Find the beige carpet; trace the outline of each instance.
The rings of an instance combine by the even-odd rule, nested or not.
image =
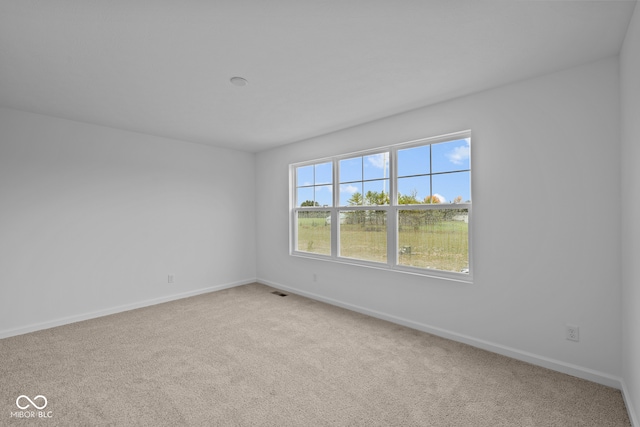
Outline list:
[[[273,288],[253,284],[11,338],[0,340],[0,425],[52,425],[247,426],[581,426],[630,426],[620,391],[557,373],[461,344],[294,295],[283,297],[272,294]],[[16,398],[19,404],[38,415],[38,411],[50,418],[17,418]],[[45,397],[48,405],[40,411],[31,405],[43,406]]]

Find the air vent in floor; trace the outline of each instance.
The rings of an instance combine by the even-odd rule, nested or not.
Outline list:
[[[273,294],[283,297],[284,297],[288,295],[278,291],[273,291],[272,294]]]

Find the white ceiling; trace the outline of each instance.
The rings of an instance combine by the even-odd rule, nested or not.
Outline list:
[[[517,80],[593,61],[619,52],[636,1],[610,1],[313,0],[0,0],[0,106],[188,141],[249,151],[264,150]],[[228,79],[242,75],[250,85],[237,88]]]

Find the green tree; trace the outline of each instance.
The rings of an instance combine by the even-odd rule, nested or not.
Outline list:
[[[365,204],[370,205],[389,205],[389,194],[383,191],[381,192],[372,191],[368,191],[365,196]]]
[[[312,206],[310,207],[316,206],[320,206],[318,202],[316,202],[309,200],[305,200],[307,201],[302,202],[300,206],[303,207],[307,207]]]
[[[365,205],[387,205],[390,203],[389,194],[385,192],[368,191],[365,196]],[[370,213],[367,219],[371,224],[380,225],[386,223],[386,212],[377,210]]]
[[[358,192],[356,192],[352,194],[351,198],[347,201],[348,205],[353,206],[362,205],[363,201],[362,194]]]
[[[404,227],[411,227],[415,230],[419,229],[420,222],[424,212],[417,210],[405,210],[400,212],[399,219],[399,226],[401,230]],[[398,194],[398,204],[403,205],[409,205],[422,204],[417,198],[417,190],[413,189],[409,195]]]
[[[364,225],[364,219],[365,211],[352,211],[347,213],[347,222],[350,224],[359,224]],[[352,194],[351,198],[347,200],[348,205],[353,206],[359,206],[363,204],[363,198],[361,193],[356,192]]]
[[[398,193],[398,204],[404,205],[413,204],[420,204],[420,203],[417,198],[417,190],[413,189],[410,195],[405,195]]]

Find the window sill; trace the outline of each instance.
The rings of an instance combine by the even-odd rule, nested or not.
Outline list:
[[[294,251],[289,254],[294,257],[309,259],[355,266],[391,272],[432,278],[467,284],[473,284],[473,278],[471,274],[453,272],[431,269],[422,269],[398,265],[394,266],[390,266],[386,264],[367,261],[341,257],[333,257],[325,255]]]

